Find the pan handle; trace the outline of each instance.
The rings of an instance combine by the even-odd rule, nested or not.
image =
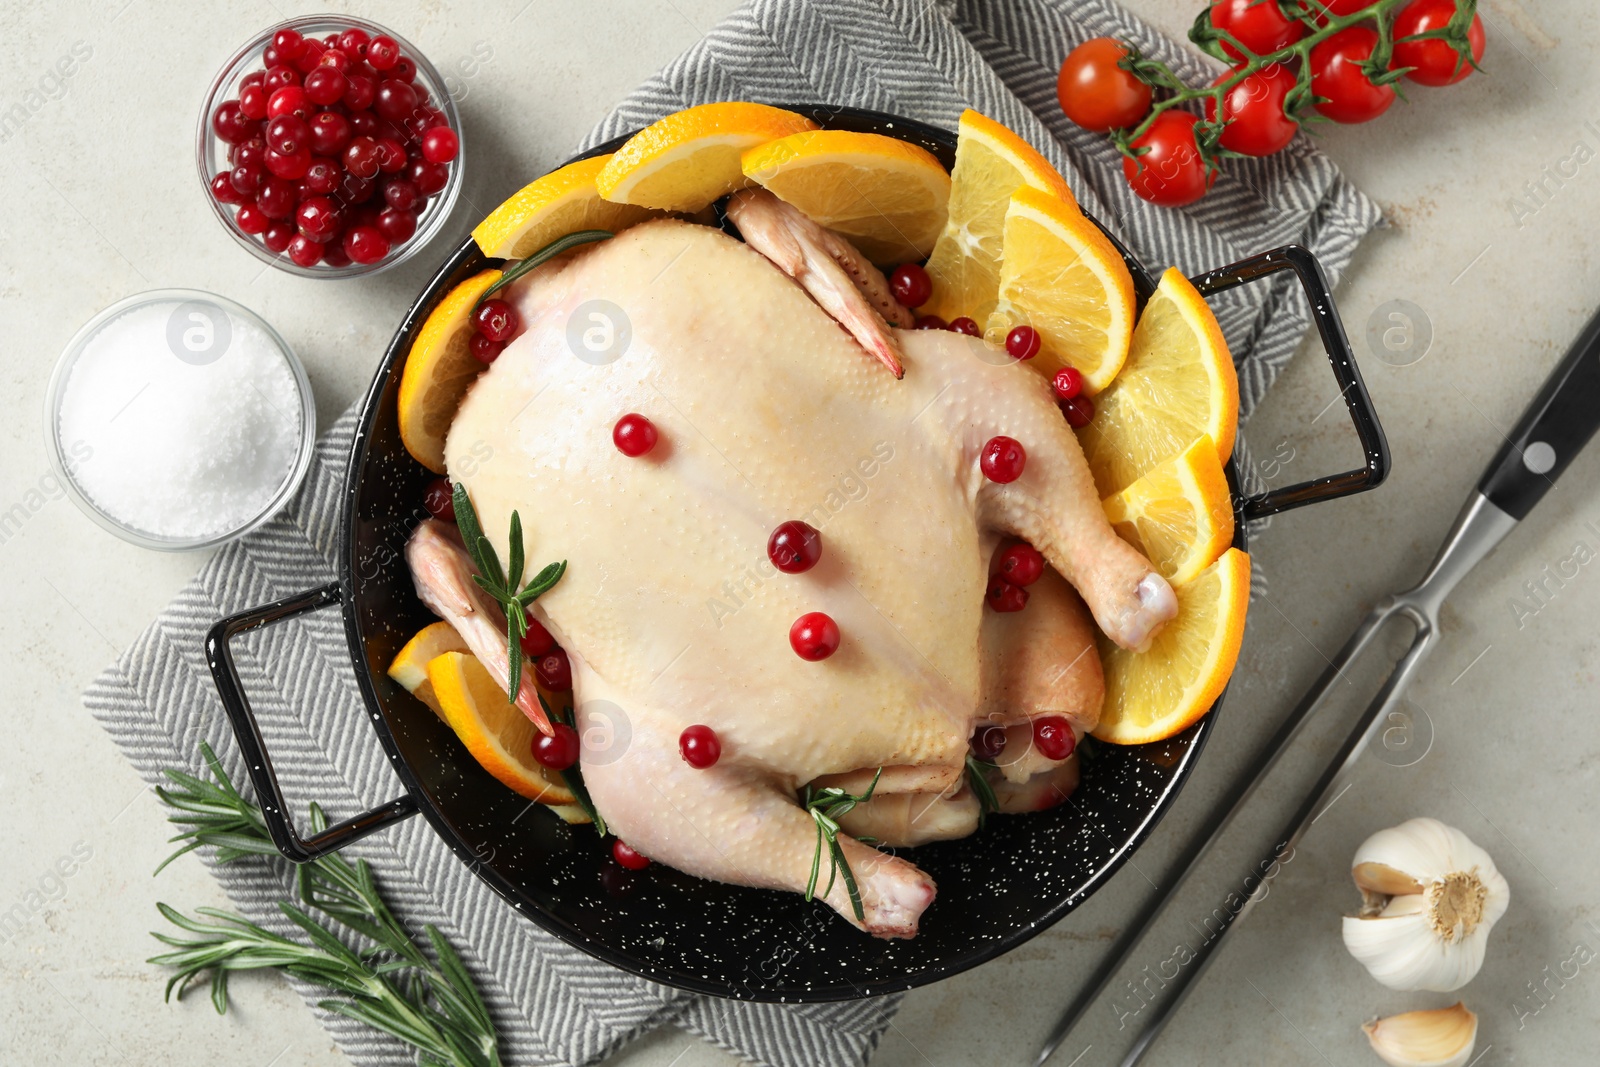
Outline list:
[[[299,836],[289,816],[289,808],[266,749],[265,742],[245,692],[228,643],[239,633],[342,602],[343,594],[340,583],[331,583],[219,620],[207,634],[205,649],[213,677],[243,756],[271,838],[283,856],[297,863],[308,862],[419,812],[414,797],[405,794],[388,803],[330,827],[307,839]]]
[[[1379,486],[1388,474],[1390,458],[1385,434],[1362,378],[1321,265],[1308,248],[1289,244],[1201,274],[1190,280],[1205,297],[1283,270],[1293,270],[1305,293],[1324,348],[1365,455],[1365,467],[1313,479],[1245,499],[1242,510],[1243,518],[1250,521],[1311,504],[1356,494]]]

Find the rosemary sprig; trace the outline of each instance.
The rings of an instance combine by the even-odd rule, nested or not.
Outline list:
[[[578,805],[589,817],[597,832],[603,837],[608,833],[607,825],[603,817],[595,806],[583,780],[579,764],[575,763],[563,771],[557,772],[562,778],[566,786],[573,794]],[[560,722],[577,730],[574,709],[569,705],[564,706],[562,714],[558,716],[552,710],[541,692],[538,700],[548,719],[553,723]]]
[[[842,875],[847,888],[854,915],[859,920],[865,918],[857,882],[837,840],[840,827],[838,820],[859,804],[870,800],[881,776],[881,766],[864,794],[849,794],[841,787],[833,786],[818,789],[808,783],[802,794],[802,805],[815,822],[817,829],[816,849],[804,898],[809,901],[815,896],[823,852],[825,846],[830,857],[829,880],[822,892],[824,897],[832,890],[836,876]]]
[[[306,935],[304,941],[282,937],[244,919],[213,908],[197,907],[195,919],[159,902],[160,914],[191,937],[151,934],[174,951],[154,956],[147,962],[177,968],[165,991],[182,998],[192,984],[209,971],[212,1003],[220,1015],[228,1010],[227,978],[236,970],[277,969],[344,995],[319,1005],[384,1031],[417,1049],[421,1067],[501,1067],[497,1035],[489,1012],[458,955],[433,925],[424,927],[431,957],[385,904],[366,860],[353,864],[335,853],[296,868],[298,904],[280,900],[278,907]],[[200,746],[214,782],[169,769],[163,772],[173,785],[155,791],[174,811],[168,820],[183,829],[170,840],[185,843],[158,868],[203,845],[215,846],[218,861],[225,864],[249,855],[276,855],[258,808],[239,794],[207,744]],[[347,927],[363,947],[356,949],[311,915],[313,908]],[[318,833],[328,825],[322,810],[313,803],[310,822]]]
[[[522,651],[520,641],[528,630],[527,608],[560,580],[566,568],[566,560],[547,565],[525,586],[521,585],[525,562],[522,528],[518,512],[512,511],[509,536],[509,574],[502,567],[496,550],[483,532],[474,508],[463,485],[454,485],[453,502],[458,529],[478,571],[472,579],[499,604],[507,618],[508,701],[515,704],[521,688]]]
[[[474,307],[480,305],[494,294],[556,256],[582,244],[608,239],[614,236],[614,232],[598,229],[574,232],[552,242],[506,269],[501,277],[481,293]]]
[[[999,811],[997,798],[985,772],[996,767],[994,763],[980,760],[970,753],[966,757],[966,775],[968,783],[976,795],[980,805],[979,820],[980,829],[985,826],[987,814]]]

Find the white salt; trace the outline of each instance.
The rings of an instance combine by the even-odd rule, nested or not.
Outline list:
[[[61,398],[58,429],[64,453],[88,457],[71,468],[74,481],[98,508],[125,525],[158,539],[197,540],[220,535],[245,525],[263,511],[292,475],[306,428],[296,378],[278,343],[255,322],[235,316],[216,304],[194,305],[173,300],[134,307],[108,321],[89,339],[71,368]]]

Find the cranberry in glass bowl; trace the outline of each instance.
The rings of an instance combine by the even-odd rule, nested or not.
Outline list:
[[[414,45],[376,23],[350,16],[316,15],[293,19],[268,28],[233,54],[211,85],[202,108],[197,131],[197,163],[205,197],[226,230],[251,253],[280,270],[309,277],[336,278],[377,273],[405,261],[444,227],[460,192],[464,147],[459,114],[439,72]],[[299,218],[302,203],[321,198],[310,213],[316,235],[304,234]],[[329,36],[347,36],[360,44],[354,53],[326,45]],[[429,182],[422,190],[411,176],[414,164],[428,172]],[[361,228],[354,255],[347,251],[347,230]],[[363,137],[374,144],[371,153],[363,140],[352,163],[350,145]],[[381,40],[379,64],[370,63],[371,42]],[[335,211],[326,214],[324,200],[331,200]],[[271,203],[257,203],[263,190]]]

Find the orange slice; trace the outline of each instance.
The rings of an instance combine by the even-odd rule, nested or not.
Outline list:
[[[1098,637],[1105,681],[1105,703],[1093,736],[1114,744],[1141,744],[1165,739],[1188,727],[1206,713],[1220,695],[1237,662],[1249,599],[1250,575],[1249,556],[1238,549],[1230,549],[1187,584],[1174,586],[1180,610],[1154,638],[1148,652],[1125,651],[1102,636]]]
[[[603,155],[573,162],[530,183],[496,208],[471,233],[485,256],[507,259],[522,259],[565,235],[587,229],[604,229],[614,233],[659,214],[651,209],[607,201],[596,191],[596,179],[613,156]]]
[[[1185,452],[1161,463],[1116,496],[1103,501],[1104,512],[1120,536],[1144,554],[1164,577],[1177,586],[1193,579],[1230,545],[1234,531],[1234,514],[1230,490],[1214,443],[1203,434]]]
[[[1059,197],[1025,186],[1012,196],[1006,213],[996,308],[987,320],[986,338],[1001,346],[1010,330],[1019,325],[1032,325],[1041,335],[1041,350],[1025,364],[1049,378],[1066,365],[1083,373],[1085,391],[1093,395],[1108,386],[1126,361],[1135,317],[1134,282],[1120,254],[1094,223]]]
[[[814,122],[793,112],[758,103],[730,102],[701,105],[668,115],[630,138],[597,175],[596,184],[601,196],[613,202],[685,213],[700,211],[725,194],[750,184],[740,164],[743,153],[765,142],[818,128]]]
[[[1102,498],[1118,493],[1164,460],[1185,450],[1201,435],[1210,436],[1223,463],[1231,455],[1238,418],[1238,382],[1228,348],[1210,308],[1188,280],[1176,269],[1168,269],[1146,306],[1133,333],[1129,356],[1117,378],[1095,398],[1096,413],[1088,426],[1079,431],[1079,439]]]
[[[996,306],[1005,216],[1013,193],[1025,186],[1054,196],[1075,209],[1077,205],[1063,178],[1038,151],[1006,127],[970,109],[961,115],[947,222],[926,266],[934,284],[933,296],[919,311],[949,320],[967,315],[982,324]]]
[[[945,224],[952,179],[935,157],[925,149],[891,136],[838,130],[819,130],[793,134],[746,151],[740,161],[744,174],[793,206],[815,222],[846,237],[873,262],[886,265],[925,260]]]
[[[516,705],[507,702],[505,691],[473,654],[462,652],[446,652],[430,661],[426,667],[445,720],[484,769],[509,788],[527,798],[551,804],[569,805],[576,802],[572,792],[545,776],[544,769],[533,758],[531,745],[538,731]]]
[[[446,652],[467,652],[468,648],[455,629],[447,622],[439,621],[425,627],[413,636],[396,656],[387,671],[388,675],[442,718],[444,716],[427,673],[427,663]]]
[[[470,353],[471,313],[480,295],[503,275],[499,269],[488,269],[463,282],[446,295],[426,319],[406,359],[398,399],[398,422],[403,445],[416,460],[438,475],[446,473],[444,449],[446,436],[464,395],[485,366]]]

